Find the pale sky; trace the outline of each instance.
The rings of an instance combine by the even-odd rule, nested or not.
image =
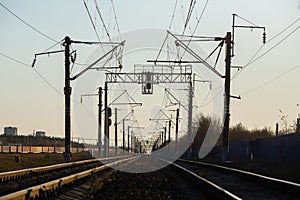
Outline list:
[[[267,42],[257,54],[256,58],[266,52],[264,56],[244,68],[237,77],[232,80],[231,95],[241,95],[241,100],[231,99],[231,126],[240,122],[249,128],[275,127],[276,122],[280,120],[279,108],[287,115],[290,124],[300,112],[300,107],[295,106],[300,102],[299,84],[300,64],[299,54],[300,34],[298,29],[300,25],[300,12],[298,0],[232,0],[228,1],[218,0],[208,0],[207,6],[199,23],[195,35],[215,36],[225,36],[227,31],[231,31],[232,21],[232,14],[235,13],[257,25],[266,27]],[[64,80],[64,55],[60,54],[38,57],[35,67],[36,72],[30,67],[35,53],[41,52],[56,43],[30,28],[6,10],[0,5],[0,36],[0,66],[1,70],[0,81],[1,98],[0,103],[0,129],[2,134],[4,126],[16,126],[21,134],[31,134],[33,129],[46,131],[47,135],[64,137],[64,98],[63,94]],[[29,0],[25,1],[9,0],[0,0],[2,4],[23,20],[48,36],[60,42],[67,34],[74,40],[97,41],[96,35],[91,23],[83,2],[79,0],[55,0],[47,1]],[[98,4],[110,35],[118,35],[118,26],[121,34],[125,36],[133,33],[136,37],[136,42],[140,39],[140,44],[144,45],[145,40],[151,41],[151,35],[145,36],[146,31],[134,32],[138,30],[157,29],[168,30],[175,4],[175,0],[113,0],[118,24],[115,20],[111,0],[97,0]],[[79,81],[72,82],[73,92],[72,112],[73,136],[80,136],[90,138],[96,138],[96,126],[94,122],[97,116],[96,100],[91,97],[83,99],[87,103],[84,112],[79,102],[81,94],[96,93],[99,81],[104,72],[88,72],[91,77],[84,75]],[[262,31],[254,29],[235,29],[235,56],[232,60],[232,65],[239,66],[245,66],[251,59],[262,45]],[[184,0],[178,0],[171,28],[173,32],[182,33],[183,27],[190,1]],[[77,50],[77,63],[89,63],[93,60],[96,47],[92,46],[72,45],[73,50]],[[203,105],[217,94],[221,99],[223,91],[218,88],[222,87],[223,80],[219,80],[213,83],[213,95],[205,99],[208,91],[202,86],[196,86],[203,92],[197,98],[198,106]],[[130,53],[123,61],[131,64],[124,71],[132,71],[132,64],[140,64],[148,59],[153,59],[156,54],[152,52],[134,54]],[[88,0],[87,4],[101,40],[108,41],[103,26],[95,8],[94,1]],[[193,13],[186,34],[192,34],[206,1],[197,0]],[[224,74],[224,49],[216,69]],[[208,55],[215,46],[197,43]],[[269,42],[268,41],[297,20],[299,20],[280,35]],[[237,17],[236,25],[251,25]],[[3,56],[5,55],[30,66],[26,66]],[[139,91],[130,94],[139,100]],[[61,46],[57,45],[50,50],[62,50]],[[204,106],[202,111],[209,113],[209,109]],[[91,128],[87,127],[89,123],[93,123],[95,127]],[[156,41],[155,47],[159,46],[160,42]],[[146,104],[152,101],[143,99]],[[79,68],[75,66],[74,71],[79,71]],[[158,95],[150,98],[162,98]],[[91,115],[90,121],[85,115]],[[237,69],[232,69],[233,76]],[[79,84],[85,81],[89,84]],[[50,83],[52,87],[48,85],[46,81]],[[275,45],[282,40],[281,44]],[[84,120],[89,121],[81,124]],[[45,79],[41,78],[38,73]]]

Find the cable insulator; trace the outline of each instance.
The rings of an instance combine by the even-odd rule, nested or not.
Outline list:
[[[71,54],[71,62],[74,63],[75,63],[77,54],[76,55],[76,51],[74,54],[74,58]]]
[[[32,65],[32,69],[34,67],[36,60],[36,58],[34,58]]]
[[[123,67],[121,63],[120,62],[119,65],[120,71]]]
[[[267,43],[266,42],[266,34],[267,33],[263,32],[263,44]]]

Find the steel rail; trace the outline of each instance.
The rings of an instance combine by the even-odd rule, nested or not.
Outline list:
[[[115,159],[120,158],[125,156],[119,156],[117,157],[102,158],[96,159],[92,159],[79,161],[73,162],[64,163],[51,165],[47,166],[31,168],[13,171],[4,172],[0,173],[0,183],[8,181],[12,181],[22,179],[22,178],[26,178],[34,174],[45,173],[45,172],[54,170],[68,167],[77,165],[81,165],[96,162],[103,161],[111,159]]]
[[[121,160],[118,160],[93,169],[91,169],[75,174],[71,175],[58,179],[42,184],[25,189],[0,197],[0,200],[16,200],[37,199],[49,199],[46,197],[58,195],[62,190],[70,185],[74,184],[75,182],[83,179],[100,172],[110,167],[120,164],[124,162],[129,161],[138,157],[128,157]]]
[[[196,161],[187,160],[183,159],[178,159],[178,161],[183,162],[189,163],[200,166],[205,166],[205,167],[213,169],[217,171],[224,172],[239,176],[240,177],[254,181],[258,183],[263,183],[269,187],[271,187],[282,190],[287,190],[285,191],[291,192],[297,195],[300,195],[300,184],[298,183],[293,182],[280,179],[267,176],[247,171],[245,171],[238,169],[228,167],[215,164],[208,163]]]
[[[195,179],[195,181],[204,187],[206,187],[210,192],[214,196],[223,199],[241,200],[242,198],[239,197],[225,189],[210,181],[206,179],[187,169],[179,165],[169,161],[162,158],[160,158],[161,160],[166,162],[177,169],[194,179]]]

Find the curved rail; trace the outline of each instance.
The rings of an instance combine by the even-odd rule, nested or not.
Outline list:
[[[219,199],[242,200],[240,199],[243,199],[237,196],[225,189],[202,177],[192,171],[189,170],[177,164],[161,158],[161,160],[162,160],[169,163],[169,164],[179,170],[179,171],[184,173],[192,179],[193,179],[193,182],[197,182],[200,185],[204,187],[215,197]]]
[[[233,168],[223,166],[215,164],[206,163],[202,162],[188,160],[182,159],[178,159],[178,161],[189,163],[196,165],[208,167],[217,170],[222,171],[226,170],[226,173],[229,173],[244,177],[248,179],[255,180],[255,181],[260,182],[282,189],[287,189],[290,193],[292,189],[294,191],[293,192],[300,195],[300,184],[289,181],[284,180],[266,176],[264,175],[254,173]]]
[[[296,196],[299,197],[300,195],[300,184],[289,181],[283,180],[254,173],[233,168],[222,166],[215,164],[206,163],[202,162],[187,160],[182,159],[178,159],[178,161],[190,164],[196,166],[198,166],[204,169],[209,169],[225,176],[237,177],[241,182],[240,184],[251,184],[256,186],[254,186],[262,195],[267,194],[266,191],[268,191],[274,195],[278,195],[284,198],[291,198]],[[238,191],[239,195],[247,195],[248,189],[244,191]],[[232,187],[230,181],[227,185],[228,187]],[[262,190],[258,188],[266,188]]]

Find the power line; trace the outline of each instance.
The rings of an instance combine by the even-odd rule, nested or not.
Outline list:
[[[251,64],[252,64],[267,54],[283,42],[287,39],[300,28],[300,26],[299,26],[296,28],[290,33],[281,40],[274,45],[269,49],[255,59],[251,61],[251,62],[244,66],[244,68],[250,65]]]
[[[195,0],[191,0],[189,8],[186,19],[184,26],[183,33],[181,34],[184,34],[188,24],[192,15],[193,10],[195,6],[196,2]]]
[[[95,6],[96,6],[96,10],[99,16],[101,21],[106,33],[109,40],[111,43],[111,38],[108,30],[106,26],[103,18],[101,14],[101,12],[98,6],[97,0],[94,0]]]
[[[119,26],[117,17],[115,8],[113,0],[111,0],[112,7],[114,15],[115,20],[118,33],[120,37],[121,42],[122,40],[122,39]]]
[[[118,34],[119,34],[120,40],[121,42],[122,40],[122,38],[119,25],[116,13],[114,2],[115,1],[111,0],[112,8],[113,12],[116,25]],[[123,51],[123,49],[122,47],[119,53],[120,58],[118,60],[118,53],[116,52],[116,59],[117,61],[115,62],[119,62],[119,64],[121,63]]]
[[[255,58],[262,49],[264,46],[263,44],[249,61],[246,65],[243,66],[242,70],[236,72],[232,78],[231,80],[233,80],[238,77],[239,74],[247,67],[255,62],[260,59],[271,51],[287,39],[293,34],[300,28],[300,26],[298,26],[291,32],[286,36],[274,45],[271,47],[266,51],[256,58]],[[270,39],[269,39],[267,43],[268,43],[276,38],[282,34],[286,31],[291,27],[297,23],[300,19],[300,17],[297,19],[273,37]]]
[[[270,83],[286,75],[291,72],[300,67],[300,64],[298,64],[287,71],[283,73],[282,73],[275,77],[269,80],[264,83],[253,88],[241,94],[241,95],[245,95],[250,93],[265,86]]]
[[[15,62],[28,67],[34,70],[35,73],[50,87],[57,93],[61,95],[64,95],[58,90],[45,78],[35,69],[33,68],[29,65],[21,61],[7,55],[1,52],[0,51],[0,55],[2,55],[2,56],[7,58]]]
[[[204,107],[212,102],[220,95],[223,90],[222,88],[215,96],[211,98],[211,100],[207,102],[203,102],[200,106],[200,107]]]
[[[175,14],[177,7],[178,0],[176,0],[175,3],[171,18],[170,24],[168,29],[171,30],[171,27],[173,23],[175,16]]]
[[[93,28],[96,34],[98,40],[100,41],[100,38],[98,33],[96,29],[96,27],[91,16],[90,12],[85,0],[83,0],[84,5],[88,15]]]
[[[300,17],[297,19],[285,28],[277,34],[267,41],[269,42],[276,38],[286,31],[291,27],[297,23],[300,19]]]
[[[248,64],[252,62],[258,54],[263,48],[265,44],[261,45],[261,46],[255,53],[251,58],[246,65],[237,71],[235,73],[232,77],[231,80],[234,80],[243,70],[247,65],[248,67]]]
[[[23,62],[9,56],[1,52],[0,53],[2,56],[14,61],[22,65],[24,65],[31,68],[31,66]]]
[[[58,42],[58,41],[49,36],[44,33],[40,31],[36,28],[31,25],[18,16],[4,5],[0,2],[0,6],[1,6],[10,13],[26,25],[36,32],[50,40],[55,41],[53,42]]]
[[[209,0],[206,0],[205,4],[199,17],[197,20],[197,21],[196,25],[192,34],[192,36],[194,36],[196,32],[200,22],[203,16],[208,4]],[[186,47],[182,55],[180,60],[182,60],[183,57],[186,52],[187,48],[186,50]],[[191,37],[187,44],[187,46],[189,46],[192,40],[192,37]]]
[[[59,41],[54,44],[48,48],[43,51],[44,52],[46,52],[51,49],[55,46],[59,44],[61,44],[64,39],[63,39]]]
[[[56,92],[61,95],[63,96],[63,93],[62,93],[58,90],[45,78],[34,68],[32,68],[37,75],[50,87]]]

